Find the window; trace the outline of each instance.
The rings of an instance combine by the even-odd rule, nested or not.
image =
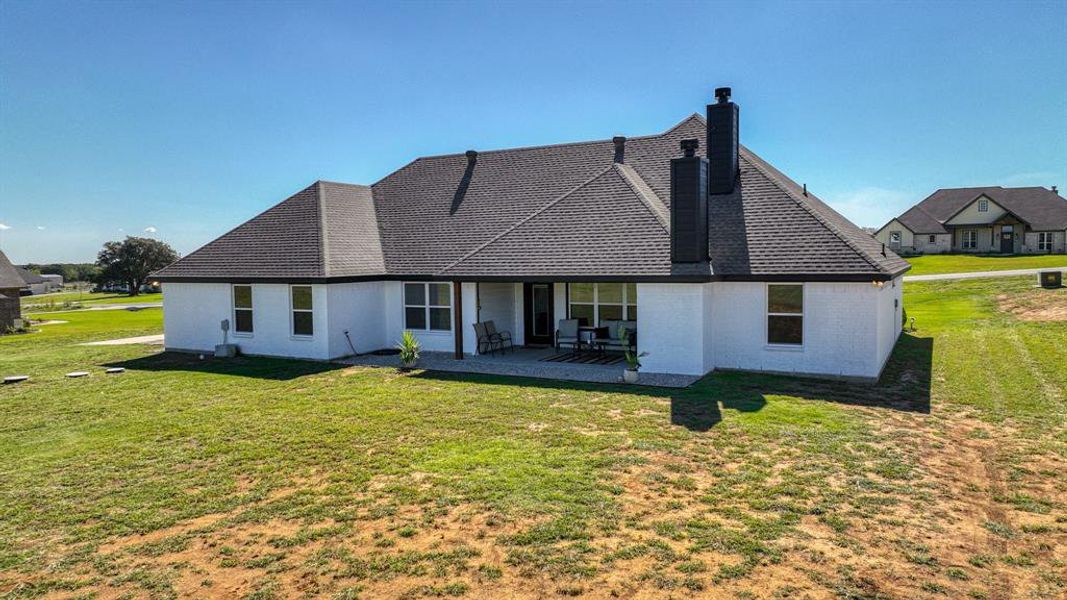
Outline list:
[[[768,315],[767,336],[767,344],[790,345],[801,345],[803,341],[803,285],[799,284],[782,285],[778,284],[768,284],[767,289],[767,311]]]
[[[598,326],[600,322],[607,320],[637,320],[637,302],[636,283],[575,283],[569,285],[569,318],[584,320],[584,324],[591,326]]]
[[[248,285],[234,285],[232,289],[233,297],[234,326],[233,329],[235,333],[245,333],[249,334],[253,333],[253,318],[252,287]]]
[[[1053,247],[1053,232],[1038,232],[1038,247],[1039,251],[1052,251]]]
[[[312,336],[314,330],[313,321],[312,286],[291,286],[292,332],[293,336]]]
[[[901,231],[890,231],[890,244],[901,244]]]
[[[931,245],[936,243],[936,235],[932,234],[928,236],[928,241]]]
[[[967,249],[972,249],[976,248],[976,244],[977,232],[974,230],[966,230],[962,232],[962,248]]]
[[[451,289],[449,283],[404,283],[405,328],[410,330],[451,331]]]
[[[978,212],[988,212],[989,207],[988,200],[984,199],[980,199],[978,205]]]

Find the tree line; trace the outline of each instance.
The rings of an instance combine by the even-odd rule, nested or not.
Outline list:
[[[166,243],[155,239],[130,236],[123,241],[108,241],[99,252],[95,263],[75,263],[27,264],[26,269],[39,274],[57,274],[62,276],[65,282],[81,281],[92,282],[104,285],[119,283],[129,289],[130,295],[137,295],[142,285],[148,282],[149,274],[166,266],[179,258],[178,254]]]

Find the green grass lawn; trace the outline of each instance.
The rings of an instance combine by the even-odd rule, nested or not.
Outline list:
[[[1067,255],[1022,255],[1010,256],[988,255],[946,255],[926,255],[907,258],[912,268],[906,275],[919,275],[1023,269],[1028,269],[1048,267],[1067,267]]]
[[[774,598],[1063,597],[1067,531],[1067,398],[1067,321],[1043,321],[1030,307],[1067,306],[1067,290],[1035,290],[1029,278],[907,284],[904,305],[919,329],[903,336],[881,382],[875,386],[733,373],[712,375],[683,391],[364,368],[271,359],[200,360],[144,346],[76,346],[78,342],[160,332],[161,310],[49,313],[67,324],[42,326],[39,333],[0,337],[0,374],[31,374],[31,382],[0,388],[0,597],[76,596],[185,597],[674,597]],[[71,370],[92,370],[89,379],[64,379]],[[127,367],[121,376],[101,374],[107,364]]]

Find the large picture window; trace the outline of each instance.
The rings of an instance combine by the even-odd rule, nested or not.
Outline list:
[[[1051,251],[1053,248],[1053,232],[1038,232],[1038,247],[1039,251]]]
[[[583,320],[587,326],[599,326],[600,322],[608,320],[637,320],[637,299],[636,284],[630,283],[573,283],[569,286],[569,318]]]
[[[234,324],[233,329],[235,333],[245,333],[249,334],[253,333],[253,316],[252,287],[248,285],[234,285],[232,288]]]
[[[292,330],[293,336],[312,336],[314,332],[312,286],[297,286],[293,285],[291,288]]]
[[[767,343],[778,345],[803,345],[803,311],[804,287],[800,284],[768,284],[767,289]]]
[[[977,246],[977,232],[974,230],[966,230],[962,232],[962,247],[965,249],[975,249]]]
[[[404,283],[404,292],[405,328],[411,330],[450,331],[452,319],[451,286],[447,283]]]

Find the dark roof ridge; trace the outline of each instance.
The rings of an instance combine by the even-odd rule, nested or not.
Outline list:
[[[652,214],[657,221],[663,228],[665,232],[669,233],[669,211],[662,200],[632,166],[621,163],[615,163],[615,167],[629,187],[633,190],[635,194]]]
[[[603,138],[601,139],[523,146],[485,150],[478,150],[478,155],[491,154],[506,152],[536,150],[563,147],[611,143],[613,138]],[[665,131],[659,133],[636,136],[627,136],[627,141],[654,139],[666,136],[683,125],[694,117],[701,118],[699,114],[695,113],[683,119]],[[457,152],[422,156],[416,158],[396,171],[398,171],[415,162],[421,160],[464,156],[464,152]]]
[[[314,183],[320,184],[335,185],[351,187],[360,188],[368,188],[372,187],[369,185],[335,181],[319,179]]]
[[[608,172],[614,169],[616,164],[612,163],[588,179],[557,197],[505,229],[488,240],[454,261],[440,269],[439,273],[443,273],[453,268],[506,235],[533,218],[543,213],[569,196],[598,179]]]
[[[328,246],[327,241],[328,229],[326,225],[325,218],[326,211],[323,205],[325,199],[324,186],[326,182],[319,180],[315,182],[316,190],[316,204],[318,212],[319,242],[319,254],[322,265],[323,276],[330,276],[330,266]]]
[[[252,217],[238,224],[217,237],[213,240],[184,256],[181,256],[176,260],[160,269],[156,270],[150,275],[154,275],[163,271],[189,257],[196,255],[204,250],[213,243],[218,241],[235,232],[242,227],[263,216],[291,199],[295,196],[313,187],[316,187],[316,194],[322,196],[317,192],[321,191],[318,186],[321,180],[316,180],[314,183],[301,189],[280,202],[274,204],[269,206]]]
[[[888,272],[878,261],[870,256],[856,244],[835,225],[830,222],[811,206],[805,197],[797,193],[794,188],[798,187],[796,183],[749,150],[742,146],[739,153],[759,172],[796,202],[850,248],[879,272]],[[824,205],[826,204],[812,194],[810,197],[815,199]]]

